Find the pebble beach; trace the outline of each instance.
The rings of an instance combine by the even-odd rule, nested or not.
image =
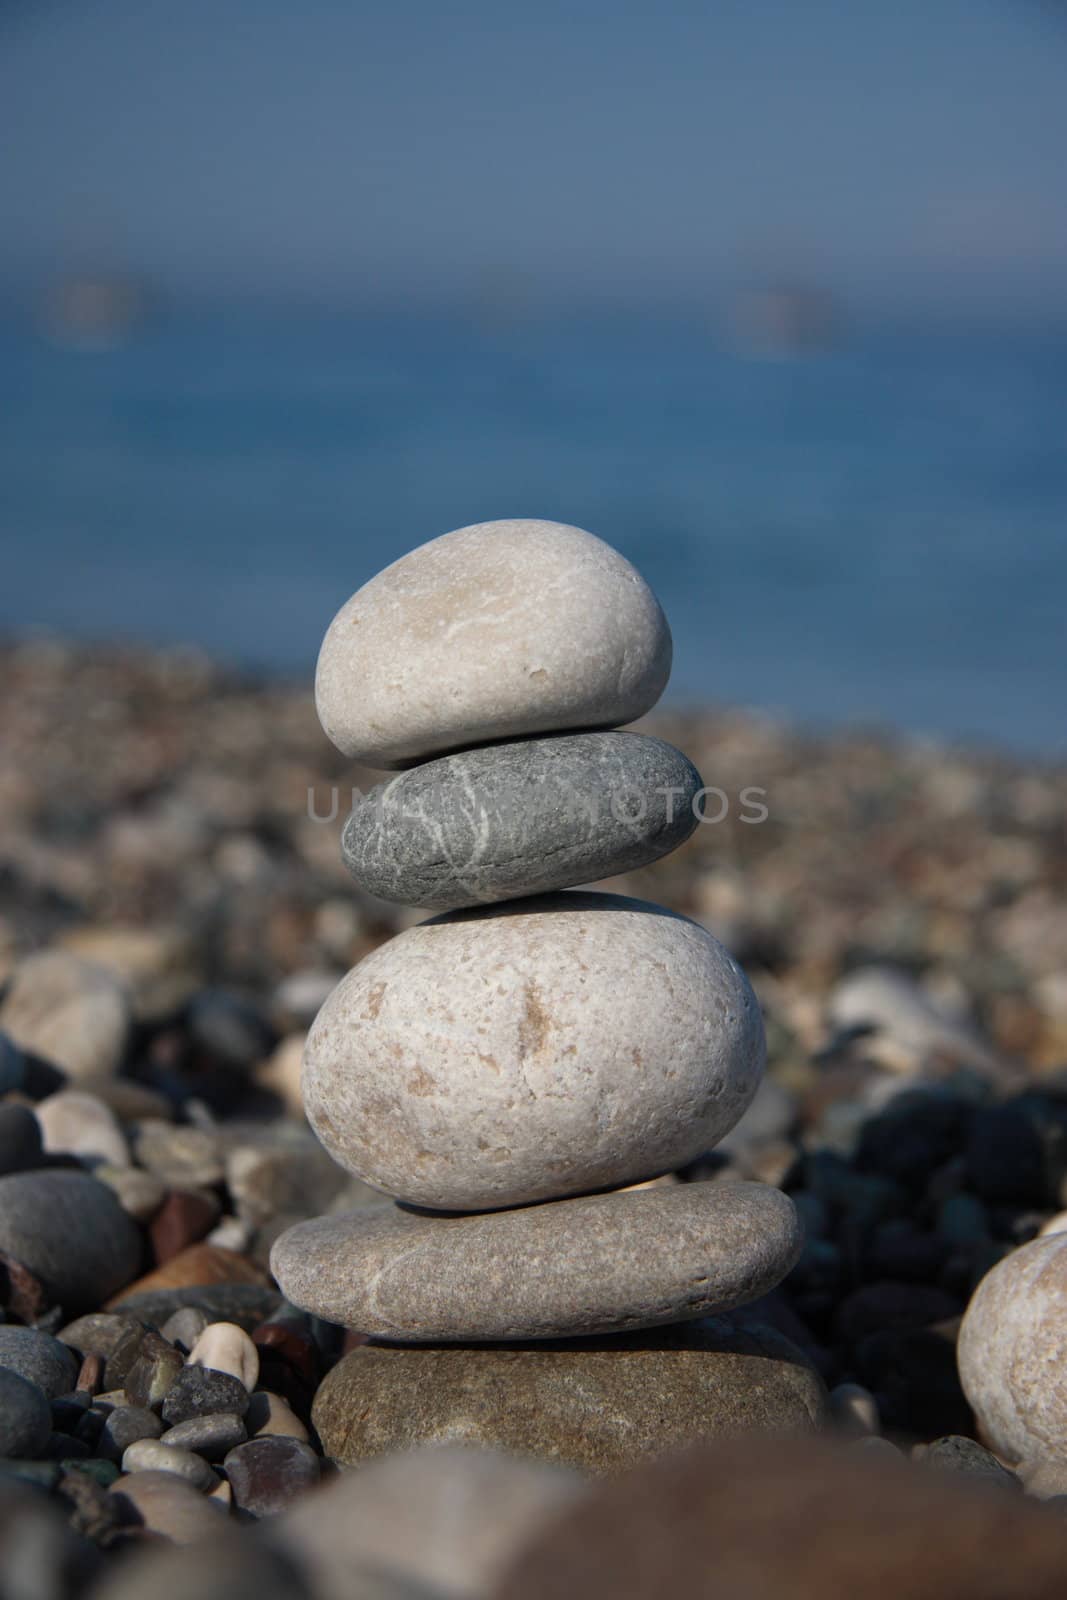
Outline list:
[[[1067,1566],[1067,1324],[1067,831],[1067,768],[871,732],[813,735],[747,712],[656,709],[635,724],[652,772],[668,747],[703,780],[687,831],[657,815],[644,856],[600,828],[601,892],[644,905],[602,1021],[683,1070],[688,1037],[669,1006],[643,1019],[625,993],[655,940],[697,939],[734,960],[723,1015],[754,994],[765,1031],[766,1071],[757,1089],[740,1034],[727,1051],[705,1142],[656,1140],[618,1105],[604,1152],[577,1146],[566,1180],[539,1177],[536,1127],[524,1163],[480,1165],[475,1143],[418,1170],[331,1136],[330,1109],[345,1091],[343,1058],[319,1051],[307,1121],[300,1069],[311,1024],[349,970],[399,958],[434,907],[466,904],[453,876],[405,864],[381,806],[355,824],[382,772],[360,762],[359,730],[324,735],[309,682],[245,676],[192,652],[92,647],[42,639],[0,646],[0,1515],[0,1592],[58,1600],[231,1595],[247,1586],[308,1598],[649,1594],[765,1560],[756,1595],[1053,1596]],[[473,1305],[458,1264],[506,1257],[516,1216],[544,1232],[544,1266]],[[388,1299],[360,1294],[390,1251],[422,1252],[420,1272]],[[384,1190],[400,1199],[397,1239],[359,1231]],[[871,1501],[916,1534],[886,1550],[870,1520]],[[713,1288],[675,1317],[706,1268],[709,1229],[722,1244]],[[448,946],[447,1002],[462,1009],[466,950]],[[612,734],[574,736],[595,769],[616,759]],[[513,856],[486,899],[528,893]],[[425,755],[426,730],[413,729],[384,754]],[[642,1264],[621,1252],[613,1219],[628,1216]],[[521,937],[521,916],[505,914],[494,937]],[[727,1492],[739,1480],[750,1487],[742,1515]],[[572,1292],[580,1264],[600,1296]],[[667,773],[690,804],[686,764]],[[469,1213],[443,1223],[421,1207]]]

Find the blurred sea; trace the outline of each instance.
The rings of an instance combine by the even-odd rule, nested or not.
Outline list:
[[[117,349],[92,353],[55,347],[24,328],[0,331],[0,628],[195,643],[240,662],[307,672],[329,618],[353,589],[408,548],[462,523],[523,514],[577,522],[619,546],[653,583],[675,635],[674,702],[751,704],[820,725],[862,721],[1045,752],[1067,751],[1067,337],[910,331],[859,335],[828,354],[753,360],[689,324],[624,319],[480,328],[432,318],[288,320],[245,315],[164,322]]]

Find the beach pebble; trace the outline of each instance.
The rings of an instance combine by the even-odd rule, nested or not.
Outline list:
[[[149,1237],[156,1262],[162,1265],[189,1247],[205,1238],[220,1215],[221,1205],[217,1196],[209,1190],[172,1189],[167,1194],[162,1204],[153,1216],[149,1228]]]
[[[245,1424],[240,1417],[232,1413],[213,1413],[205,1415],[193,1417],[168,1429],[162,1438],[162,1444],[192,1451],[210,1461],[220,1460],[228,1451],[245,1442],[248,1436]]]
[[[0,1323],[0,1368],[6,1368],[30,1383],[39,1387],[50,1400],[73,1391],[77,1379],[78,1363],[70,1350],[56,1339],[34,1328]]]
[[[831,1047],[852,1038],[860,1039],[864,1054],[888,1069],[913,1075],[936,1059],[965,1065],[994,1080],[1006,1077],[1005,1065],[972,1025],[941,1006],[906,973],[886,965],[857,968],[839,981],[828,1002],[828,1018],[832,1032]]]
[[[352,1600],[354,1585],[364,1572],[423,1582],[458,1600],[479,1600],[488,1594],[510,1558],[584,1489],[584,1479],[574,1471],[542,1462],[521,1460],[496,1451],[447,1444],[399,1453],[364,1466],[297,1504],[269,1529],[275,1546],[296,1554],[303,1569],[312,1575],[318,1600]]]
[[[87,1082],[114,1074],[123,1058],[131,1021],[125,989],[109,971],[61,950],[46,950],[30,956],[18,965],[0,1008],[0,1027],[23,1050],[40,1056],[76,1081]]]
[[[265,1289],[267,1280],[262,1268],[238,1253],[206,1243],[198,1243],[187,1248],[158,1268],[128,1285],[111,1304],[157,1324],[188,1303],[218,1312],[211,1320],[240,1320],[225,1309],[231,1300],[240,1305],[265,1305],[270,1296],[249,1293],[252,1288]]]
[[[304,1116],[301,1082],[303,1055],[307,1032],[301,1031],[286,1036],[254,1075],[257,1084],[279,1097],[289,1115],[298,1118]],[[325,994],[319,1004],[327,999]],[[336,986],[336,978],[330,988]]]
[[[215,1134],[193,1126],[176,1126],[156,1119],[143,1123],[135,1143],[135,1154],[139,1164],[162,1180],[166,1187],[176,1189],[208,1189],[223,1180],[223,1167],[220,1143]]]
[[[70,1154],[87,1163],[108,1163],[117,1167],[129,1167],[130,1153],[126,1139],[113,1112],[95,1095],[79,1090],[70,1089],[61,1091],[39,1102],[34,1110],[42,1131],[43,1148],[48,1152]]]
[[[515,1340],[607,1333],[671,1323],[730,1309],[758,1298],[781,1281],[798,1257],[802,1241],[795,1210],[786,1195],[763,1185],[694,1183],[580,1198],[486,1215],[449,1218],[420,1215],[391,1204],[299,1223],[273,1246],[272,1269],[287,1298],[322,1318],[382,1338],[406,1341]]]
[[[1067,1234],[1052,1234],[1016,1249],[985,1275],[974,1292],[960,1328],[957,1351],[960,1380],[980,1426],[982,1436],[1004,1461],[1031,1469],[1042,1463],[1067,1463],[1067,1265]]]
[[[877,1401],[868,1389],[854,1383],[844,1383],[833,1389],[830,1394],[831,1414],[836,1425],[845,1432],[855,1436],[878,1435],[881,1430]]]
[[[161,1207],[166,1196],[166,1187],[158,1177],[139,1168],[104,1165],[94,1168],[94,1176],[113,1190],[124,1211],[137,1222],[142,1223],[149,1221]]]
[[[1055,1214],[1044,1223],[1039,1231],[1039,1237],[1045,1237],[1060,1233],[1067,1232],[1067,1209]]]
[[[52,1417],[47,1396],[37,1383],[4,1366],[0,1366],[0,1457],[34,1457],[42,1452],[52,1431]]]
[[[259,1354],[255,1344],[245,1331],[234,1323],[220,1322],[209,1325],[202,1333],[189,1353],[189,1362],[219,1372],[229,1374],[238,1379],[250,1393],[255,1388],[259,1373]]]
[[[652,1455],[741,1430],[811,1431],[826,1420],[826,1396],[820,1379],[797,1349],[768,1329],[743,1328],[724,1318],[583,1344],[570,1342],[515,1348],[363,1346],[346,1355],[326,1376],[316,1395],[311,1417],[327,1456],[352,1466],[393,1451],[441,1441],[486,1446],[594,1472],[614,1472]]]
[[[207,1537],[218,1530],[226,1515],[225,1509],[215,1503],[175,1472],[149,1469],[122,1476],[115,1481],[109,1492],[119,1500],[124,1511],[149,1530],[179,1544],[185,1544]]]
[[[0,1104],[0,1176],[30,1170],[42,1164],[43,1149],[40,1125],[33,1111],[20,1103]]]
[[[292,1437],[304,1442],[309,1440],[308,1430],[285,1400],[270,1391],[258,1390],[251,1395],[245,1420],[249,1436],[255,1437],[278,1436]]]
[[[309,1445],[289,1436],[258,1437],[238,1446],[225,1456],[223,1468],[232,1489],[234,1507],[248,1515],[258,1517],[274,1515],[282,1511],[295,1499],[318,1483],[320,1471],[319,1459]]]
[[[234,1414],[242,1418],[248,1409],[249,1395],[243,1383],[231,1374],[196,1365],[187,1365],[181,1372],[171,1387],[163,1404],[162,1417],[170,1427],[193,1418],[218,1413]]]
[[[607,544],[578,528],[546,521],[509,520],[472,525],[430,541],[385,569],[352,596],[334,618],[323,641],[316,672],[316,707],[326,735],[349,757],[371,767],[402,767],[440,751],[556,730],[612,727],[632,721],[649,710],[661,696],[671,669],[671,637],[661,607],[637,571]]]
[[[64,1500],[50,1499],[40,1486],[32,1486],[6,1474],[0,1479],[0,1592],[6,1600],[71,1600],[86,1593],[102,1565],[100,1554],[87,1540],[74,1532],[62,1510]]]
[[[204,1459],[190,1450],[149,1438],[143,1438],[128,1445],[122,1459],[122,1472],[129,1473],[144,1471],[172,1472],[202,1492],[209,1492],[219,1483],[218,1477]]]
[[[186,1354],[191,1350],[200,1336],[209,1325],[209,1319],[203,1311],[194,1307],[185,1307],[173,1313],[165,1322],[159,1330],[162,1337]]]
[[[297,1565],[278,1548],[247,1537],[246,1531],[229,1525],[222,1515],[209,1511],[212,1520],[206,1535],[180,1547],[157,1540],[145,1541],[145,1549],[124,1553],[123,1560],[110,1563],[92,1592],[92,1600],[203,1600],[328,1600],[313,1591]],[[343,1600],[409,1600],[402,1591],[356,1590],[350,1582]],[[219,1505],[217,1489],[204,1498],[209,1506]],[[414,1596],[411,1600],[443,1600],[439,1595]],[[57,1596],[29,1597],[25,1600],[62,1600]]]
[[[1018,1490],[1022,1487],[1018,1477],[1002,1465],[992,1453],[974,1440],[963,1436],[951,1435],[933,1441],[925,1449],[921,1458],[926,1465],[1005,1488]]]
[[[216,1065],[232,1070],[246,1070],[268,1057],[276,1042],[276,1035],[256,1005],[229,991],[218,989],[200,989],[187,1010],[185,1023],[193,1048],[209,1057]]]
[[[144,1406],[120,1405],[108,1411],[98,1438],[96,1448],[100,1456],[111,1461],[121,1462],[128,1447],[138,1441],[158,1439],[163,1430],[163,1424],[156,1413]]]
[[[68,1314],[94,1308],[133,1278],[140,1265],[142,1246],[140,1232],[121,1207],[112,1191],[88,1174],[64,1169],[13,1174],[0,1179],[0,1249],[17,1259],[38,1278],[53,1301],[60,1303]]]
[[[660,740],[632,733],[602,732],[529,740],[461,752],[423,764],[370,791],[357,802],[342,832],[342,856],[357,882],[370,894],[392,901],[441,909],[497,902],[588,883],[640,867],[677,848],[696,828],[701,777],[681,752]]]
[[[154,1410],[159,1408],[184,1369],[185,1364],[183,1355],[155,1332],[149,1331],[144,1336],[136,1359],[128,1372],[124,1385],[126,1394],[132,1405]]]
[[[443,1209],[485,1210],[625,1184],[681,1165],[714,1144],[740,1117],[756,1091],[765,1058],[760,1009],[744,976],[727,952],[698,925],[644,901],[573,891],[517,903],[501,913],[484,910],[448,913],[403,932],[354,968],[326,1003],[308,1036],[303,1093],[310,1123],[333,1159],[375,1187],[414,1204]]]

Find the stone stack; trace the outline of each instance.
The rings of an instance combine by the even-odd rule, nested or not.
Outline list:
[[[308,1037],[303,1072],[305,1111],[334,1159],[392,1200],[297,1225],[276,1242],[271,1267],[289,1300],[321,1317],[371,1336],[329,1374],[316,1400],[316,1423],[328,1452],[348,1462],[433,1438],[465,1438],[596,1467],[617,1465],[670,1444],[739,1425],[811,1426],[821,1405],[818,1382],[787,1346],[709,1318],[764,1295],[793,1265],[801,1240],[791,1201],[762,1184],[644,1183],[686,1165],[730,1131],[753,1097],[765,1062],[760,1009],[740,968],[702,927],[651,903],[571,888],[652,861],[680,844],[696,826],[701,778],[681,753],[655,738],[610,730],[649,711],[668,681],[672,642],[661,608],[637,572],[604,542],[564,524],[512,521],[477,525],[445,535],[400,560],[358,591],[333,620],[320,653],[316,689],[320,721],[342,752],[365,765],[400,770],[356,805],[343,833],[343,856],[359,882],[376,895],[443,911],[394,938],[351,970],[322,1007]]]

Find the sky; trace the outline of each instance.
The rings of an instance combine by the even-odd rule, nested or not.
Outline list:
[[[0,275],[9,288],[58,271],[112,264],[150,273],[171,293],[358,299],[398,293],[434,298],[502,284],[508,294],[686,301],[719,283],[765,276],[814,280],[859,298],[1039,309],[1067,307],[1067,9],[1035,0],[542,0],[395,0],[372,6],[353,0],[0,0]]]

